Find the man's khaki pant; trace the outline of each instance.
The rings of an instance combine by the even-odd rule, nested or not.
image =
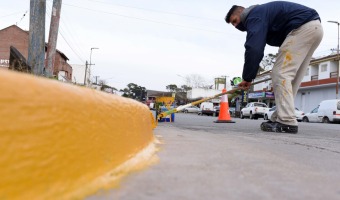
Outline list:
[[[312,55],[322,40],[323,34],[323,30],[319,20],[315,20],[307,23],[289,33],[284,42],[279,49],[277,58],[271,74],[275,97],[276,109],[270,120],[289,125],[297,125],[295,113],[294,99],[296,95],[301,82],[309,65]]]

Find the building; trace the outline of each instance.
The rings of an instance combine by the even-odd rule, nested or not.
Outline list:
[[[9,68],[10,49],[11,46],[15,47],[27,60],[28,56],[29,36],[29,32],[22,29],[15,25],[13,25],[6,28],[0,30],[0,68],[7,69]],[[64,54],[58,50],[56,52],[53,74],[56,77],[60,80],[64,81],[71,82],[72,78],[72,67],[67,63],[68,59],[65,54]],[[46,47],[47,49],[47,44]]]
[[[295,99],[295,105],[299,108],[305,112],[309,112],[313,109],[318,106],[321,101],[331,99],[336,99],[336,82],[340,80],[337,76],[339,65],[338,54],[328,56],[312,60],[307,70],[299,90]]]
[[[146,102],[145,100],[146,105],[150,107],[150,108],[154,108],[154,106],[157,100],[157,98],[162,97],[173,97],[174,93],[172,92],[168,92],[152,90],[146,90]]]
[[[83,65],[71,64],[72,70],[72,83],[74,83],[80,85],[87,85],[88,82],[89,84],[89,75],[88,71],[90,71],[86,69],[86,65]],[[87,72],[86,74],[84,73]]]
[[[221,93],[223,91],[221,90],[210,89],[204,88],[192,88],[192,90],[188,91],[187,94],[187,99],[191,101],[194,101],[200,99],[214,96]],[[220,103],[220,98],[218,97],[219,98],[212,99],[211,102],[218,104]]]
[[[295,99],[295,106],[306,113],[318,106],[321,101],[331,99],[336,99],[336,89],[337,73],[339,66],[339,62],[338,55],[330,55],[328,56],[311,60],[310,64],[303,79]],[[263,102],[272,107],[275,103],[275,98],[274,98],[272,82],[270,80],[253,86],[253,90],[249,92],[248,97],[249,101],[256,101]],[[270,74],[269,73],[265,74],[261,74],[257,76],[254,82],[270,78]],[[338,79],[339,82],[339,76]]]
[[[253,88],[252,92],[250,92],[248,93],[248,97],[249,101],[256,101],[265,103],[270,107],[274,106],[275,104],[275,100],[273,90],[272,80],[267,80],[271,78],[270,76],[271,70],[266,72],[265,72],[258,75],[254,81],[254,82],[263,81],[265,81],[264,82],[254,85]]]

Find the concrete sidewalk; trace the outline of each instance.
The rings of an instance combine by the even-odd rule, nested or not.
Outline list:
[[[173,124],[165,123],[160,125],[155,129],[155,133],[164,144],[160,144],[161,150],[158,154],[160,162],[150,168],[134,173],[123,179],[120,188],[110,190],[87,198],[89,200],[117,199],[128,200],[180,200],[243,199],[259,199],[263,200],[284,199],[325,199],[330,200],[340,199],[340,174],[339,170],[340,162],[340,154],[328,152],[315,148],[308,148],[302,145],[293,145],[287,141],[261,135],[261,137],[249,133],[241,134],[230,131],[222,134],[210,133],[206,131],[193,131],[186,129],[176,128]]]

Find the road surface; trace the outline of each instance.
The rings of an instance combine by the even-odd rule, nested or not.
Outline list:
[[[157,154],[160,159],[159,163],[139,172],[135,172],[123,179],[119,188],[105,191],[87,198],[89,200],[120,199],[125,200],[215,200],[252,199],[270,200],[284,199],[295,200],[307,199],[340,200],[340,124],[303,123],[299,123],[299,134],[276,133],[262,132],[259,127],[263,119],[256,120],[244,119],[233,119],[236,124],[220,124],[212,123],[217,117],[201,116],[190,114],[178,113],[175,117],[175,123],[159,123],[154,133],[162,142],[160,150]]]

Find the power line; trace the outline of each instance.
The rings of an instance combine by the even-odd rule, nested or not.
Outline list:
[[[64,36],[61,32],[60,30],[59,33],[66,43],[70,48],[73,52],[78,58],[82,63],[86,63],[85,62],[74,49],[72,46],[71,48],[71,46]],[[51,13],[49,9],[47,11],[46,9],[46,14],[50,15],[48,16],[51,17]]]
[[[113,3],[109,3],[96,0],[86,0],[88,1],[100,3],[104,4],[108,4],[117,6],[130,8],[142,10],[146,10],[147,11],[159,13],[166,14],[181,16],[185,17],[194,18],[205,20],[213,21],[218,22],[222,21],[220,20],[214,19],[201,17],[197,16],[188,15],[174,12],[165,11],[157,10],[146,8],[138,7],[134,6],[130,6],[121,4]]]
[[[21,11],[19,12],[13,13],[6,15],[0,16],[0,18],[4,18],[10,16],[20,14],[23,12],[25,12],[25,11]],[[26,11],[26,12],[27,12],[28,11]]]
[[[201,31],[212,32],[222,34],[226,34],[226,32],[210,30],[194,27],[169,23],[153,20],[142,18],[129,16],[115,13],[110,12],[102,11],[97,10],[83,7],[78,6],[64,3],[64,5],[65,5],[78,8],[95,12],[108,14],[117,16],[127,18],[150,22],[155,23],[172,26],[179,27],[187,29],[199,30]]]
[[[85,62],[78,54],[71,46],[61,32],[59,32],[59,33],[70,48],[76,55],[82,63],[86,63]]]
[[[83,52],[82,47],[81,49],[79,45],[78,47],[79,40],[77,39],[80,37],[74,37],[72,33],[63,19],[61,18],[62,23],[66,29],[68,33],[71,37],[72,40],[76,42],[74,43],[82,56],[85,57],[87,57],[84,55],[87,55]],[[63,31],[63,27],[61,25],[60,27],[63,33],[64,32],[66,31]]]
[[[23,15],[19,22],[16,23],[17,26],[23,19],[26,15],[28,11],[26,9],[26,11]]]
[[[72,33],[68,27],[66,22],[62,19],[66,16],[64,15],[62,15],[61,20],[62,24],[63,24],[67,31],[65,31],[63,30],[63,26],[59,26],[60,30],[60,32],[65,34],[67,32],[70,37],[71,37],[71,41],[75,41],[74,43],[73,43],[76,47],[78,51],[81,55],[82,57],[86,57],[82,49],[78,45],[79,41],[76,41],[77,39],[75,39],[79,37],[74,37]],[[53,5],[48,5],[47,8],[50,13],[51,13],[50,7]]]

